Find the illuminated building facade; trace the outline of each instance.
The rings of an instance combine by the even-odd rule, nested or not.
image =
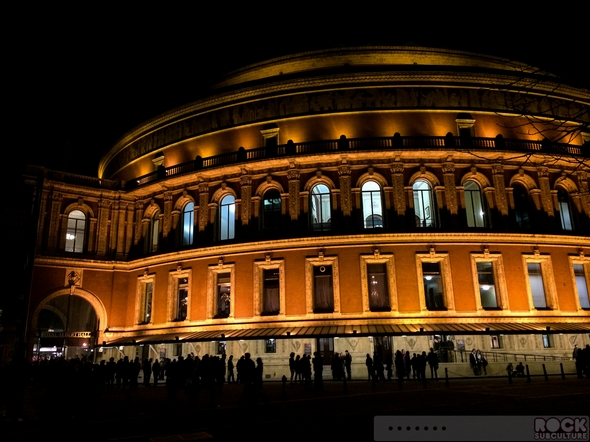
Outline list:
[[[590,344],[590,233],[589,156],[590,91],[562,85],[557,78],[523,64],[485,55],[437,49],[409,47],[371,47],[309,52],[259,63],[229,74],[203,99],[154,118],[129,132],[102,158],[97,179],[44,170],[28,334],[31,354],[94,352],[100,360],[127,355],[140,358],[249,352],[263,357],[270,377],[281,379],[289,355],[321,351],[328,362],[332,353],[350,351],[356,364],[355,376],[365,375],[364,355],[398,349],[421,351],[434,347],[447,351],[446,359],[456,361],[457,350],[569,356],[574,346]]]

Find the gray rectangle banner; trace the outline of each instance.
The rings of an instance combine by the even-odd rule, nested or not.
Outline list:
[[[584,416],[375,416],[374,421],[374,441],[533,441],[546,440],[555,441],[589,441],[589,416]]]

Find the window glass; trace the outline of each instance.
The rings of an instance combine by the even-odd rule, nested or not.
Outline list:
[[[266,339],[265,346],[265,353],[276,353],[276,340],[274,339]]]
[[[369,298],[369,307],[371,311],[382,311],[390,309],[389,294],[387,279],[387,265],[384,263],[376,263],[372,264],[367,264],[367,278]]]
[[[220,240],[224,240],[233,239],[235,236],[235,198],[231,195],[226,195],[221,201],[220,207],[219,226],[219,235]]]
[[[275,230],[280,225],[281,207],[281,199],[279,191],[276,189],[269,189],[264,195],[262,209],[262,218],[263,228],[267,230]]]
[[[422,265],[423,279],[425,299],[426,308],[429,310],[446,310],[446,307],[444,303],[444,292],[440,262],[423,262]]]
[[[528,263],[527,265],[529,280],[529,284],[532,296],[533,304],[534,308],[547,308],[547,305],[543,279],[541,263]]]
[[[429,183],[424,180],[417,180],[413,186],[413,194],[416,223],[416,227],[436,227],[436,212],[432,189]]]
[[[497,298],[493,264],[492,262],[479,262],[475,265],[477,266],[478,282],[482,308],[498,308],[498,303]]]
[[[530,206],[528,193],[526,189],[520,184],[516,183],[514,186],[513,191],[515,210],[515,220],[518,227],[522,229],[528,229],[531,227],[530,222]]]
[[[188,277],[178,278],[177,295],[177,309],[176,320],[181,321],[186,320],[187,316],[188,308]]]
[[[143,292],[142,294],[143,298],[141,306],[140,317],[140,323],[146,323],[146,324],[151,322],[152,308],[153,284],[154,283],[150,281],[143,283]]]
[[[230,316],[231,287],[231,273],[218,273],[217,276],[216,312],[215,318],[226,318]]]
[[[182,227],[182,245],[184,246],[193,244],[194,221],[194,202],[190,202],[185,205],[183,210]]]
[[[362,203],[364,226],[366,228],[376,228],[383,227],[383,219],[382,196],[381,188],[377,182],[371,180],[364,183],[362,187]]]
[[[312,188],[310,201],[311,209],[311,217],[312,229],[315,231],[325,231],[330,230],[331,213],[330,202],[330,192],[327,186],[323,184],[318,184]]]
[[[573,264],[574,271],[575,283],[581,308],[586,309],[590,309],[590,300],[587,282],[584,265],[582,264]]]
[[[158,250],[159,234],[160,215],[160,211],[157,210],[151,219],[148,228],[147,248],[147,252],[155,252]]]
[[[466,182],[464,188],[467,222],[468,227],[476,227],[481,228],[488,227],[489,225],[485,203],[480,187],[476,182],[471,180]]]
[[[65,251],[69,252],[82,253],[84,247],[86,223],[86,216],[81,210],[73,210],[68,216],[65,247]]]
[[[562,189],[558,189],[558,198],[559,212],[562,230],[567,231],[573,231],[573,226],[568,193]]]
[[[280,296],[279,273],[279,268],[275,268],[271,269],[263,269],[263,309],[262,313],[268,315],[277,315],[280,311]]]
[[[332,313],[334,309],[333,279],[332,272],[332,266],[328,265],[313,266],[314,286],[314,313]]]
[[[491,338],[491,348],[501,348],[502,346],[501,336],[497,335],[492,335]]]

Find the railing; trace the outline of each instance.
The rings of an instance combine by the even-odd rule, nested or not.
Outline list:
[[[432,149],[453,149],[465,151],[473,149],[526,152],[530,153],[541,152],[555,154],[579,156],[583,155],[582,147],[559,143],[552,143],[548,141],[534,141],[510,139],[505,139],[500,136],[493,138],[461,137],[448,136],[440,137],[409,136],[404,137],[397,135],[390,137],[383,137],[348,139],[344,136],[337,140],[324,140],[312,142],[295,143],[291,141],[283,145],[262,147],[249,150],[240,147],[237,151],[217,155],[205,158],[197,157],[192,161],[165,168],[126,182],[126,189],[130,189],[164,179],[206,169],[247,162],[280,157],[355,151],[405,150]]]
[[[488,351],[482,352],[482,353],[488,362],[516,362],[523,361],[521,362],[532,361],[566,361],[571,359],[571,357],[560,355],[547,355],[520,353],[504,352]],[[448,355],[448,362],[469,362],[470,351],[452,350],[446,350]]]

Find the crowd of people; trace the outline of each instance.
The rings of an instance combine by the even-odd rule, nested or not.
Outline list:
[[[487,370],[488,362],[483,353],[478,349],[473,348],[469,356],[469,362],[475,376],[476,375],[481,375],[483,370],[483,375],[487,375]]]
[[[395,374],[399,382],[406,380],[426,380],[426,367],[430,367],[430,375],[431,379],[438,379],[439,358],[437,352],[431,347],[429,352],[424,351],[411,354],[411,352],[403,349],[395,351],[395,355],[390,351],[386,353],[385,358],[382,358],[379,352],[374,352],[372,357],[367,352],[365,362],[369,382],[384,382],[393,379],[395,370]]]

